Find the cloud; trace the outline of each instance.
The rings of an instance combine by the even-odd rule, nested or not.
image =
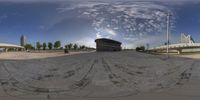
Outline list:
[[[76,43],[79,45],[87,45],[85,46],[96,48],[96,45],[94,39],[90,37],[86,37],[84,38],[83,38],[75,42]]]
[[[116,36],[118,34],[111,29],[106,29],[106,32],[111,35],[114,36]]]
[[[44,28],[45,30],[45,26],[44,25],[40,25],[39,28],[43,30]]]
[[[1,15],[3,16],[0,16],[0,19],[5,19],[9,16],[5,15]]]
[[[136,45],[142,43],[148,42],[152,38],[148,39],[148,37],[159,35],[165,33],[166,29],[166,20],[168,11],[172,16],[171,20],[171,28],[174,27],[174,22],[175,17],[174,16],[174,12],[169,8],[163,4],[156,2],[140,2],[126,1],[128,2],[122,1],[118,1],[120,2],[90,2],[78,4],[69,4],[72,6],[62,7],[58,8],[59,11],[63,13],[67,13],[69,11],[77,11],[79,17],[87,18],[91,20],[92,20],[92,25],[93,27],[96,31],[96,38],[106,38],[117,39],[121,38],[124,39],[120,41],[133,42],[137,42]],[[159,38],[155,37],[157,38],[153,38],[159,40]],[[147,40],[142,40],[145,39]]]
[[[4,0],[0,0],[0,2],[8,2],[6,1],[13,2],[56,2],[63,1],[61,2],[66,1],[80,1],[78,2],[82,1],[83,2],[93,1],[95,0]],[[146,1],[150,2],[154,1],[161,2],[192,2],[190,1],[194,2],[198,2],[198,0],[123,0],[124,1],[139,1],[148,2]],[[96,0],[95,1],[102,2],[112,2],[123,1],[121,0]]]
[[[0,17],[0,24],[3,20],[7,19],[8,16],[7,15],[3,15],[1,16]]]
[[[101,32],[97,32],[96,34],[96,38],[103,38],[103,36],[99,33]]]
[[[166,39],[165,34],[158,34],[160,35],[148,36],[140,38],[134,37],[136,38],[132,37],[127,37],[123,39],[127,42],[124,42],[123,47],[128,48],[136,48],[138,46],[147,46],[145,45],[150,44],[151,48],[152,47],[160,45],[163,45],[164,44]]]
[[[70,1],[70,6],[66,7],[61,7],[56,9],[59,10],[60,13],[71,10],[79,8],[91,8],[97,5],[103,4],[107,4],[108,3],[96,2],[92,2],[84,1],[86,2],[83,1],[78,2],[80,3],[75,2],[71,2]],[[85,14],[91,14],[88,12],[83,12],[83,16]],[[97,11],[94,9],[90,9],[90,11]],[[69,2],[66,3],[68,6]]]
[[[17,3],[28,2],[26,3],[31,2],[58,2],[69,1],[73,1],[71,0],[0,0],[0,2],[14,2],[16,3],[19,2]]]
[[[97,31],[96,36],[96,38],[111,38],[111,39],[117,36],[117,34],[114,30],[106,28],[105,29],[103,28],[95,30]]]

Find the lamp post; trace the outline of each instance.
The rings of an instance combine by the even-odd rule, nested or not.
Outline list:
[[[169,27],[170,21],[169,23],[170,17],[170,13],[168,11],[167,18],[167,58],[169,58]]]

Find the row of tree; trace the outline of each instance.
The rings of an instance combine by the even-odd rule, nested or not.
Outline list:
[[[43,49],[44,50],[49,49],[47,50],[58,49],[63,49],[61,46],[61,42],[59,41],[57,41],[53,43],[51,42],[45,43],[45,42],[41,44],[40,42],[36,42],[36,47],[35,47],[31,44],[26,44],[25,47],[26,50],[35,50],[35,49],[39,50]],[[70,44],[65,45],[65,49],[70,50],[80,50],[93,49],[84,45],[81,45],[69,43]]]
[[[47,47],[47,45],[49,50],[53,49],[54,46],[55,49],[59,49],[61,46],[61,42],[60,41],[56,41],[53,46],[53,43],[49,42],[48,41],[48,46],[45,42],[42,44],[41,45],[39,41],[38,43],[37,41],[36,46],[39,51],[42,47],[43,50],[46,50]]]
[[[79,45],[70,43],[70,44],[65,45],[65,49],[72,50],[72,49],[75,50],[80,50],[89,49],[89,47],[87,47],[84,45]]]
[[[47,45],[49,50],[50,50],[54,48],[55,49],[59,49],[61,46],[61,42],[60,41],[56,41],[54,44],[50,42],[48,42],[48,44],[44,42],[42,45],[40,42],[36,42],[36,47],[35,47],[31,44],[27,44],[24,46],[26,50],[36,49],[41,50],[41,47],[44,51],[45,50],[47,49]]]

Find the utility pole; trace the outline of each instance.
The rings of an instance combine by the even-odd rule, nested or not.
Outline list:
[[[169,30],[170,26],[169,28],[170,21],[169,23],[170,19],[170,13],[168,11],[167,18],[167,56],[169,59]]]

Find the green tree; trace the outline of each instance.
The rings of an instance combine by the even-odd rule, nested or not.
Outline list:
[[[136,47],[136,51],[139,51],[144,52],[145,50],[145,46],[139,46],[141,47]]]
[[[68,43],[66,46],[65,44],[65,49],[70,49],[68,47]]]
[[[43,46],[43,50],[46,50],[46,46],[47,46],[45,42],[44,42],[42,46]]]
[[[73,44],[70,43],[70,44],[65,45],[65,47],[66,49],[71,50],[73,45]]]
[[[40,42],[37,42],[36,45],[37,49],[40,50],[41,46]]]
[[[79,49],[83,50],[87,47],[84,45],[83,45],[79,47],[81,48]]]
[[[59,49],[57,48],[61,47],[61,42],[60,41],[56,41],[54,44],[54,48]]]
[[[75,44],[73,46],[74,50],[77,50],[78,46],[79,45]]]
[[[30,50],[35,48],[31,45],[31,44],[27,44],[24,46],[26,50]]]
[[[53,44],[50,42],[49,41],[48,46],[48,47],[50,51],[53,47]]]
[[[68,49],[72,49],[73,44],[71,43],[69,44],[68,45]]]

